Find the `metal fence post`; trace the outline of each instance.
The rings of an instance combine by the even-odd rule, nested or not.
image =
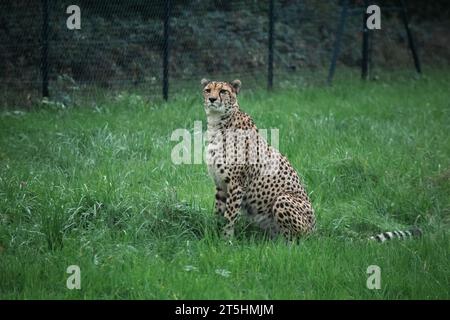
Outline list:
[[[367,0],[364,1],[363,16],[363,32],[362,51],[361,72],[361,76],[363,80],[367,79],[369,66],[369,31],[367,27],[367,21],[368,17],[367,10],[368,4]]]
[[[337,59],[340,51],[341,42],[345,26],[345,21],[346,23],[348,5],[347,0],[343,0],[340,18],[334,46],[333,54],[331,60],[328,76],[327,81],[328,85],[331,85],[334,75],[335,72]]]
[[[268,45],[268,80],[267,78],[268,84],[268,90],[271,90],[273,87],[273,57],[274,45],[273,47],[274,41],[274,0],[269,0],[269,24]]]
[[[408,16],[406,6],[404,0],[401,0],[401,13],[403,22],[407,33],[408,41],[409,46],[412,53],[416,70],[420,75],[421,72],[421,67],[419,58],[417,52],[414,40],[411,32],[409,26]]]
[[[163,45],[163,81],[162,85],[163,95],[164,100],[168,101],[169,79],[169,44],[170,46],[169,39],[169,34],[171,7],[171,0],[165,0],[164,13],[164,18],[163,16],[164,21],[163,26],[164,24]]]
[[[41,68],[42,90],[42,97],[49,97],[48,81],[48,46],[49,40],[48,42],[49,24],[49,13],[48,0],[42,0],[42,15],[41,50],[41,63],[40,70]]]

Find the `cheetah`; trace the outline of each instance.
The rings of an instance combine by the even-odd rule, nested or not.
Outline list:
[[[251,117],[240,109],[237,97],[241,88],[241,80],[235,80],[230,82],[212,81],[202,78],[201,83],[203,90],[204,104],[207,120],[207,137],[206,160],[209,174],[212,178],[216,187],[215,202],[215,211],[219,216],[224,218],[225,222],[222,232],[224,237],[228,239],[233,238],[235,222],[242,212],[252,221],[273,236],[282,235],[288,239],[313,232],[315,228],[316,218],[309,198],[296,171],[285,157],[277,150],[268,144],[259,132]]]

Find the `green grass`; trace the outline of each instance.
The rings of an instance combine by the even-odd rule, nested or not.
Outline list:
[[[165,103],[154,100],[148,101],[132,94],[119,95],[109,102],[98,101],[94,107],[64,108],[48,105],[29,112],[2,111],[0,118],[0,299],[43,299],[47,298],[100,299],[302,299],[306,298],[355,299],[450,299],[449,237],[450,213],[450,103],[448,70],[428,72],[426,77],[412,79],[409,73],[392,75],[381,81],[362,83],[355,77],[347,76],[337,81],[335,86],[305,88],[287,84],[271,93],[260,90],[246,90],[244,82],[240,101],[243,110],[252,115],[259,128],[279,128],[280,148],[303,177],[317,214],[318,228],[316,234],[290,246],[281,239],[271,241],[241,220],[234,243],[230,246],[218,236],[213,212],[214,186],[204,164],[173,165],[170,154],[177,142],[170,140],[171,133],[179,127],[193,131],[195,121],[202,121],[204,131],[207,127],[199,93],[189,89]],[[410,241],[393,241],[385,244],[369,243],[363,239],[377,232],[406,228],[418,224],[424,231],[424,238]],[[381,269],[381,290],[369,290],[366,286],[368,265],[378,265]],[[77,264],[81,270],[81,290],[68,290],[66,267]]]

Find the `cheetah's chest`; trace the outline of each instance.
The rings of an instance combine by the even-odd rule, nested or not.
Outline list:
[[[206,152],[206,158],[208,170],[209,175],[213,178],[214,181],[217,186],[223,186],[226,184],[227,172],[227,168],[225,163],[224,150],[224,142],[222,137],[222,133],[218,130],[213,130],[215,131],[208,132],[208,142]]]

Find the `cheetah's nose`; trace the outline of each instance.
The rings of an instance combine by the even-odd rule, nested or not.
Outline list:
[[[212,104],[213,103],[218,99],[214,97],[210,97],[209,100]]]

